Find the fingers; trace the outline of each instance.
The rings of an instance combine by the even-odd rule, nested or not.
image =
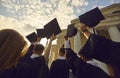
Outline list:
[[[55,33],[53,33],[50,38],[51,41],[52,39],[52,41],[56,39],[56,35],[53,34]]]
[[[80,27],[80,31],[83,32],[88,30],[86,25],[84,24],[83,23]]]
[[[40,41],[41,39],[40,35],[38,38],[37,36],[37,41]]]

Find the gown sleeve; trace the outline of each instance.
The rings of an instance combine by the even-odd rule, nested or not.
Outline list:
[[[83,47],[80,51],[80,53],[86,56],[87,57],[91,57],[103,62],[111,65],[119,65],[120,67],[120,63],[118,63],[120,60],[120,42],[115,42],[109,39],[106,39],[105,37],[93,34],[91,34],[89,38]]]

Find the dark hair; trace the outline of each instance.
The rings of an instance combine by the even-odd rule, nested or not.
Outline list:
[[[64,53],[65,53],[65,50],[62,46],[59,50],[59,52]]]
[[[80,48],[82,49],[78,52],[78,55],[83,56],[86,58],[91,59],[92,59],[92,54],[89,53],[91,52],[85,51],[84,52],[84,48]]]
[[[44,50],[44,46],[42,44],[38,44],[34,46],[34,51],[43,51]]]
[[[74,28],[73,31],[73,35],[74,37],[77,33],[78,32],[77,28]]]

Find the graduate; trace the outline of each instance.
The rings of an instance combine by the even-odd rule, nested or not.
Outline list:
[[[26,62],[30,60],[30,56],[32,55],[34,46],[38,43],[39,43],[42,37],[41,38],[41,34],[40,36],[38,35],[34,32],[33,32],[28,35],[26,37],[30,43],[30,45],[26,54],[24,56],[23,55],[19,61],[20,62]]]
[[[81,26],[80,29],[81,31],[86,37],[88,39],[86,43],[83,47],[80,52],[85,56],[90,57],[88,58],[93,58],[97,60],[101,61],[112,66],[116,72],[114,73],[119,76],[118,78],[120,77],[120,75],[119,77],[120,71],[119,72],[120,68],[120,64],[119,60],[120,62],[120,56],[119,58],[120,54],[120,47],[119,49],[120,45],[120,42],[115,42],[109,39],[106,39],[105,37],[93,34],[88,31],[86,26]]]
[[[67,43],[67,46],[70,46],[68,47],[66,47],[66,51],[67,51],[66,55],[68,62],[69,60],[70,67],[72,71],[75,78],[110,78],[110,76],[101,69],[98,67],[85,62],[86,61],[84,61],[79,57],[77,55],[71,48],[69,42],[70,44],[68,37],[67,39],[65,35],[65,44],[66,42],[65,47]]]
[[[47,63],[48,64],[49,57],[48,59],[49,55],[52,41],[57,37],[53,34],[52,36],[51,34],[50,40],[47,45],[45,49],[44,50],[44,46],[42,44],[38,44],[34,45],[33,52],[34,53],[30,56],[29,60],[25,61],[22,61],[17,64],[17,78],[48,78],[49,76],[49,71]],[[44,55],[43,53],[44,51]]]
[[[75,70],[75,76],[78,78],[82,78],[80,77],[85,78],[110,78],[110,76],[109,76],[101,69],[97,67],[92,65],[85,62],[80,58],[76,55],[75,54],[73,50],[69,48],[68,50],[68,54],[72,61],[69,62],[71,63],[73,68],[71,68]],[[83,14],[79,16],[80,22],[81,22],[91,27],[93,27],[99,23],[100,21],[104,19],[104,17],[100,11],[99,8],[95,8],[91,10],[86,13]],[[70,35],[75,33],[72,31],[73,32],[72,34],[70,30],[74,30],[70,28],[74,28],[73,27],[69,27],[67,31],[70,31],[66,33],[68,34],[71,33]],[[82,31],[85,32],[86,32],[86,30]],[[83,50],[81,50],[80,53],[83,53],[81,51]],[[89,53],[89,50],[88,51]]]
[[[91,33],[87,30],[86,26],[81,26],[80,29],[82,33],[83,31],[83,33],[86,37],[88,39],[85,45],[81,51],[82,53],[83,54],[90,57],[94,58],[103,62],[111,65],[120,67],[120,64],[119,60],[120,62],[120,56],[119,58],[120,54],[120,47],[119,49],[120,45],[120,42],[115,42],[109,39],[106,39],[105,37],[97,35]]]
[[[54,60],[51,65],[50,70],[50,78],[69,78],[69,66],[65,56],[65,53],[66,55],[64,47],[61,47],[59,50],[59,55],[58,59]]]
[[[114,68],[118,70],[117,71],[116,73],[120,74],[120,61],[119,63],[120,59],[120,42],[116,42],[106,38],[105,37],[90,33],[87,28],[92,28],[96,26],[98,24],[99,24],[100,21],[105,19],[104,17],[98,8],[96,8],[84,14],[79,16],[80,22],[84,25],[80,26],[80,30],[82,33],[87,39],[87,41],[83,47],[80,51],[81,54],[90,58],[93,58],[100,61],[110,65]],[[120,76],[119,77],[115,77],[115,78],[119,78]]]
[[[99,67],[91,65],[92,64],[87,63],[84,61],[79,57],[77,55],[71,48],[72,47],[66,47],[67,49],[65,50],[69,53],[66,53],[67,60],[69,60],[70,67],[72,71],[75,78],[110,78],[110,76],[101,69]],[[67,45],[67,46],[71,46],[68,44],[70,43],[68,37],[67,39],[66,37],[65,42]]]
[[[58,59],[57,59],[53,61],[50,68],[50,78],[69,78],[69,64],[68,64],[68,61],[66,60],[66,52],[65,52],[64,43],[62,47],[59,49],[59,56]],[[58,31],[58,32],[61,32],[59,28],[57,28],[57,30],[55,32]],[[51,28],[52,29],[46,32],[52,31],[53,29]],[[45,26],[44,28],[46,28]],[[55,20],[54,20],[55,21]],[[55,28],[56,28],[56,27]],[[71,28],[71,27],[70,28]]]
[[[25,54],[26,54],[28,47],[27,43],[22,35],[18,32],[12,29],[2,29],[4,30],[0,30],[0,78],[16,78],[16,64],[17,64],[19,59]]]

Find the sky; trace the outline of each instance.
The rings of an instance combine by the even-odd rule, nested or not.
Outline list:
[[[43,28],[44,24],[45,25],[50,21],[55,18],[57,18],[59,24],[61,29],[66,29],[68,24],[72,23],[71,22],[71,20],[78,18],[79,16],[80,15],[96,7],[102,8],[110,5],[116,3],[120,3],[120,0],[0,0],[0,30],[3,29],[9,28],[14,29],[21,33],[24,37],[25,36],[35,31],[39,28]]]

